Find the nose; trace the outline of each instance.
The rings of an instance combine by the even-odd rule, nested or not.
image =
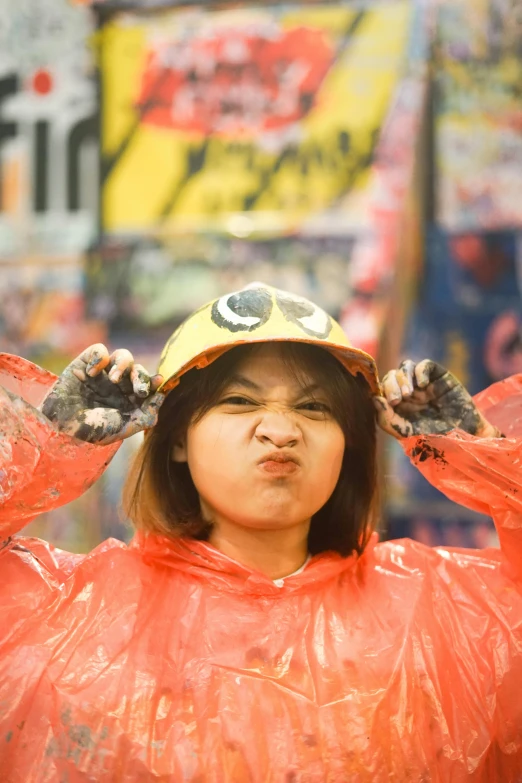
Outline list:
[[[278,448],[291,447],[297,445],[302,436],[300,430],[291,415],[282,412],[266,411],[257,426],[255,434],[257,439],[264,444],[272,445]]]

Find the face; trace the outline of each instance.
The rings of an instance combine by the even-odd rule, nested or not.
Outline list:
[[[340,426],[331,414],[326,394],[305,371],[298,380],[285,362],[284,348],[276,344],[260,346],[238,365],[230,382],[217,402],[200,420],[189,426],[185,442],[175,445],[172,456],[175,461],[186,461],[199,496],[204,517],[217,526],[221,520],[256,529],[280,529],[308,523],[313,515],[327,502],[335,487],[340,473],[346,440]]]

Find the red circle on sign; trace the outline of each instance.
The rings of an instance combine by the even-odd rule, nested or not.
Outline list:
[[[51,92],[53,86],[53,82],[51,74],[46,70],[42,69],[35,72],[33,76],[32,84],[34,92],[35,92],[41,95],[46,95]]]

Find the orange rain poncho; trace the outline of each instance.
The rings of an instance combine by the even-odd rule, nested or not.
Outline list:
[[[456,783],[463,781],[510,783],[522,780],[522,479],[522,375],[502,382],[476,398],[488,418],[505,432],[507,439],[483,440],[461,433],[407,439],[403,446],[424,475],[452,499],[495,518],[501,550],[432,549],[410,540],[370,544],[360,559],[328,554],[316,555],[305,570],[277,587],[270,579],[235,562],[204,542],[137,536],[129,546],[109,539],[88,555],[68,554],[36,539],[11,536],[38,514],[75,498],[99,477],[118,446],[92,446],[58,433],[35,409],[56,377],[17,357],[0,356],[0,384],[15,394],[1,393],[0,524],[5,541],[0,556],[2,584],[0,607],[0,780],[4,783],[150,783],[363,783]]]

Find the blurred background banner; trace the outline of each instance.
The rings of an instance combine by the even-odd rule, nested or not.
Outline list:
[[[396,0],[387,3],[286,5],[215,10],[207,6],[170,9],[148,14],[112,13],[100,16],[98,38],[101,97],[102,168],[100,241],[88,256],[87,298],[90,317],[106,319],[113,336],[131,332],[134,339],[164,335],[195,306],[257,278],[308,296],[349,324],[357,340],[374,354],[379,350],[382,321],[390,306],[403,219],[407,212],[412,238],[419,235],[420,211],[404,206],[412,186],[416,147],[424,109],[428,44],[428,17],[422,4]],[[399,300],[406,305],[417,264],[407,252]],[[354,317],[364,309],[365,318]]]
[[[458,375],[473,392],[522,368],[521,310],[520,306],[522,178],[521,0],[379,0],[235,5],[162,1],[0,0],[0,350],[18,353],[58,373],[85,347],[95,342],[129,349],[153,371],[164,343],[186,315],[210,299],[257,279],[312,299],[339,319],[352,342],[376,356],[382,375],[404,357],[434,357]],[[398,445],[387,439],[383,456],[383,536],[411,536],[432,544],[482,545],[496,541],[491,521],[458,508],[433,489],[404,458]],[[129,461],[141,439],[127,440],[101,480],[80,500],[34,522],[29,531],[67,548],[85,551],[110,534],[127,540],[131,534],[119,514],[119,496]]]
[[[522,227],[522,0],[439,0],[439,18],[435,50],[436,85],[435,102],[437,181],[437,210],[441,225],[454,232]]]
[[[87,10],[73,7],[65,0],[0,0],[0,255],[2,260],[36,255],[55,256],[74,256],[83,251],[96,232],[98,184],[97,101],[93,67],[89,47],[89,34],[93,27],[92,17]]]
[[[412,4],[402,0],[367,10],[356,10],[340,5],[291,5],[214,11],[207,8],[177,9],[149,16],[118,14],[101,29],[102,139],[104,178],[102,190],[102,223],[105,233],[128,234],[150,232],[225,231],[242,237],[255,231],[274,234],[305,229],[309,233],[342,233],[369,228],[366,193],[371,187],[371,164],[375,147],[404,65]]]
[[[254,280],[260,280],[266,283],[314,300],[331,313],[339,315],[346,302],[349,291],[349,267],[354,239],[335,235],[331,237],[293,236],[248,241],[221,235],[195,234],[178,236],[162,242],[152,239],[129,243],[107,242],[90,253],[86,269],[86,295],[89,312],[93,317],[106,323],[114,339],[138,340],[145,334],[159,342],[165,342],[173,331],[173,327],[204,302],[217,297],[228,291],[238,290]]]
[[[473,394],[508,376],[522,371],[521,308],[521,241],[515,233],[508,231],[478,234],[452,235],[433,225],[426,231],[424,275],[419,288],[417,301],[412,309],[405,332],[402,353],[416,361],[429,356],[452,370]],[[386,487],[388,532],[395,537],[403,535],[410,519],[410,534],[415,537],[421,534],[442,544],[460,541],[457,546],[476,546],[475,539],[495,544],[496,536],[489,520],[455,506],[429,484],[411,465],[397,443],[388,443]],[[484,534],[489,528],[489,540]]]
[[[87,10],[74,8],[64,0],[21,0],[15,3],[0,0],[0,300],[0,349],[33,358],[51,369],[62,370],[65,359],[90,343],[106,338],[106,324],[85,319],[83,287],[84,251],[97,235],[98,169],[98,111],[94,64],[90,53],[89,35],[94,29],[93,19]]]

